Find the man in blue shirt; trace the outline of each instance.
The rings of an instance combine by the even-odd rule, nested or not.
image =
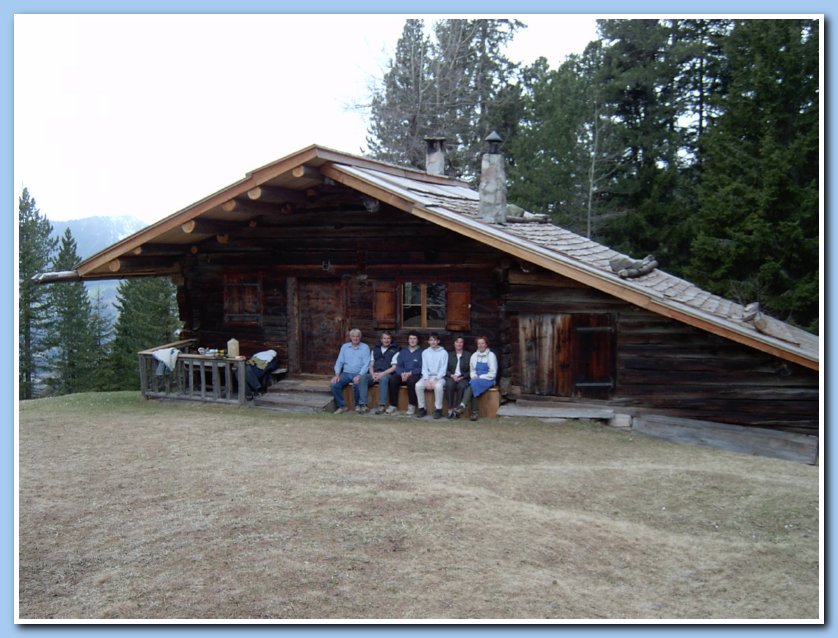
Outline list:
[[[368,382],[368,375],[370,364],[371,352],[368,346],[361,342],[362,332],[356,328],[349,331],[350,341],[344,344],[341,348],[334,368],[335,374],[331,381],[331,389],[337,409],[334,414],[345,413],[347,409],[343,394],[344,387],[350,383],[354,384],[354,397],[357,412],[362,414],[370,411],[367,406]]]
[[[408,404],[407,415],[412,416],[416,413],[417,399],[415,385],[422,375],[422,350],[419,346],[419,337],[417,332],[410,332],[408,336],[408,346],[401,349],[395,360],[396,364],[396,371],[390,375],[389,384],[389,395],[391,399],[397,401],[400,384],[404,383],[408,390]]]

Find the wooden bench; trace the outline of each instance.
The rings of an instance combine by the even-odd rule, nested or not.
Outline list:
[[[492,418],[497,417],[497,412],[500,406],[500,394],[497,387],[492,387],[481,395],[478,399],[478,415],[482,418]],[[378,409],[379,403],[379,385],[377,384],[369,388],[367,405],[372,410]],[[400,412],[405,412],[409,406],[407,386],[401,385],[399,389],[398,408]],[[347,408],[353,411],[355,407],[353,386],[351,383],[344,387],[343,393]],[[427,413],[432,414],[434,409],[434,391],[428,388],[425,392],[425,401]],[[444,396],[442,409],[443,417],[447,414],[448,409],[447,400]],[[463,419],[470,416],[471,408],[468,405],[462,415]]]

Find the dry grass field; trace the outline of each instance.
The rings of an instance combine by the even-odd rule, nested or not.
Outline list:
[[[819,619],[819,467],[675,444],[585,422],[550,424],[534,419],[495,419],[475,422],[346,415],[281,413],[229,407],[144,401],[137,393],[82,394],[21,403],[19,414],[19,620],[48,619],[753,619]]]

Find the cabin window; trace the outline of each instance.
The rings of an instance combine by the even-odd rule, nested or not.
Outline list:
[[[263,307],[262,274],[243,274],[231,273],[224,276],[224,321],[228,324],[261,324]]]
[[[450,282],[444,283],[376,281],[374,289],[374,315],[376,329],[443,329],[451,331],[470,331],[471,303],[471,290],[469,282]]]
[[[445,328],[446,310],[446,284],[430,283],[419,283],[405,282],[402,286],[402,318],[401,325],[405,328],[436,328],[441,329]]]

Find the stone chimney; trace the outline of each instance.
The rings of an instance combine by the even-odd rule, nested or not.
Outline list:
[[[479,216],[481,220],[490,223],[506,223],[507,217],[507,189],[503,155],[498,151],[502,140],[497,132],[493,131],[485,140],[488,144],[488,151],[482,157],[481,175],[479,187]]]
[[[434,175],[445,175],[445,137],[428,137],[424,138],[427,145],[426,150],[426,173]]]

